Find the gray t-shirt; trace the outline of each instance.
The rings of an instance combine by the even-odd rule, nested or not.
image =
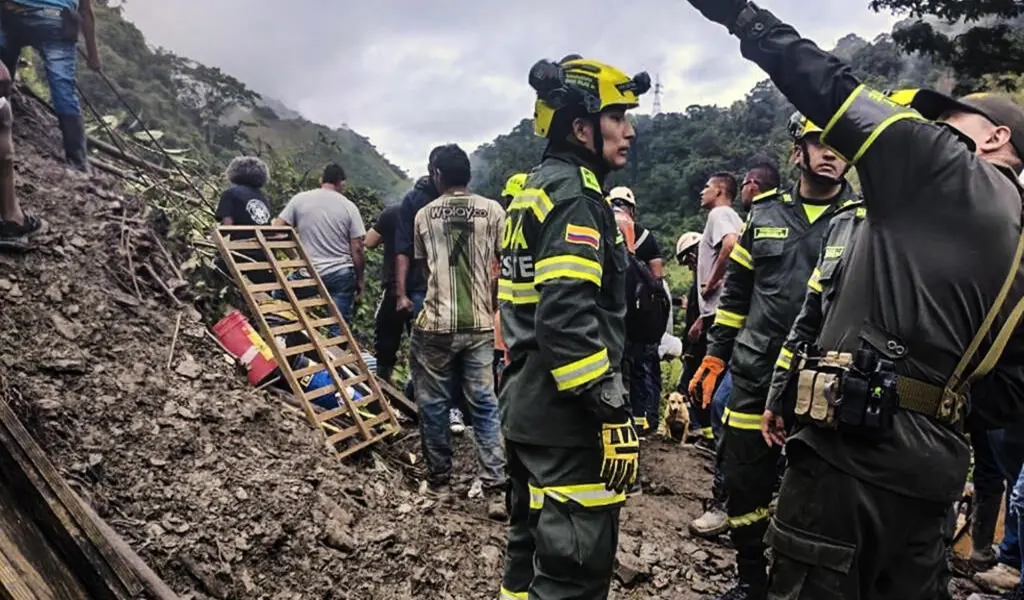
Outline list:
[[[702,289],[703,284],[710,278],[711,273],[720,251],[722,239],[726,236],[732,234],[739,235],[743,222],[739,215],[729,206],[719,206],[710,210],[699,248],[697,268],[697,276],[698,290]],[[706,298],[697,293],[701,316],[706,317],[715,314],[725,286],[721,286]]]
[[[323,188],[298,193],[286,205],[279,217],[295,228],[314,267],[321,276],[329,274],[354,265],[351,254],[351,240],[366,236],[366,232],[363,220],[356,205],[339,192]]]

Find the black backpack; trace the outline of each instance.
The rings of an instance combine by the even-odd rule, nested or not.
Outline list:
[[[651,272],[648,266],[629,253],[628,258],[626,299],[627,303],[626,328],[627,339],[632,342],[646,344],[655,344],[660,342],[665,332],[671,308],[671,301],[662,284]]]

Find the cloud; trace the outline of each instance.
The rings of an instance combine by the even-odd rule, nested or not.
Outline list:
[[[126,16],[138,25],[150,42],[227,71],[261,93],[279,99],[313,121],[336,127],[344,123],[371,139],[382,152],[413,175],[421,173],[428,149],[440,143],[457,142],[468,150],[503,133],[532,113],[533,96],[526,82],[529,67],[539,58],[556,59],[573,52],[614,64],[630,73],[644,70],[661,78],[663,111],[682,110],[692,104],[727,104],[742,97],[764,74],[740,57],[738,43],[722,27],[708,22],[682,0],[634,0],[630,3],[595,3],[582,0],[520,0],[514,3],[495,0],[380,0],[359,3],[334,0],[296,0],[254,3],[250,0],[132,0],[125,5]],[[866,0],[765,0],[762,4],[827,48],[849,32],[869,39],[891,28],[895,18],[869,12]],[[646,96],[640,110],[649,112],[653,98]]]

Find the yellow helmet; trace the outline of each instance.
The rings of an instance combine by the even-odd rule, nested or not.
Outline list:
[[[598,114],[610,107],[619,106],[634,108],[639,105],[639,96],[649,91],[651,84],[649,75],[644,71],[631,78],[615,67],[576,55],[569,55],[557,63],[546,60],[538,61],[531,69],[529,75],[530,86],[537,92],[534,117],[534,129],[537,136],[549,137],[556,112],[564,108],[574,107],[586,114]]]
[[[527,179],[527,173],[516,173],[509,177],[506,182],[503,190],[500,195],[504,197],[510,196],[513,197],[523,190]]]
[[[903,106],[910,106],[912,101],[916,96],[919,90],[917,89],[902,89],[900,90],[886,90],[885,95],[889,97],[894,102]]]
[[[789,119],[788,131],[793,140],[798,142],[803,139],[808,135],[816,133],[819,134],[824,130],[813,123],[799,112],[794,112]]]

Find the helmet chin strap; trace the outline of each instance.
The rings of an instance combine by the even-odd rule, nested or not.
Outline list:
[[[822,187],[840,185],[842,184],[851,166],[847,165],[838,177],[833,177],[820,174],[814,171],[811,166],[806,141],[800,140],[803,158],[798,165],[803,174],[813,183]]]

